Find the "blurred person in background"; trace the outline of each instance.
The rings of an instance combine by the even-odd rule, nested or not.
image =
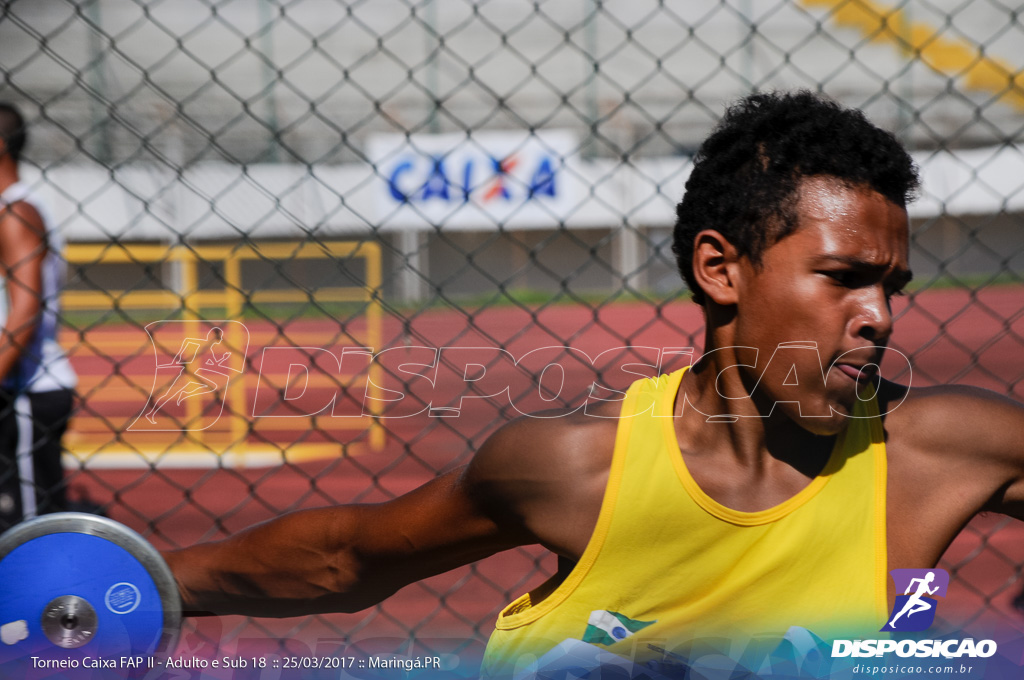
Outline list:
[[[30,186],[20,180],[19,163],[27,138],[25,121],[17,107],[0,102],[0,276],[4,284],[4,294],[0,298],[0,462],[0,530],[36,515],[68,509],[61,457],[61,441],[71,413],[76,376],[69,361],[57,342],[58,297],[65,278],[63,242],[47,209]]]

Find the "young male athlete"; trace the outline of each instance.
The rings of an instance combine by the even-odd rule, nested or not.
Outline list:
[[[896,140],[855,112],[808,93],[750,96],[732,108],[698,153],[678,214],[674,245],[680,268],[706,318],[705,354],[691,369],[634,383],[623,400],[558,418],[516,420],[500,428],[467,464],[390,503],[324,508],[287,515],[222,541],[168,554],[187,611],[279,616],[363,609],[414,581],[513,547],[539,543],[559,556],[560,572],[547,584],[510,605],[500,616],[486,653],[485,669],[500,676],[567,639],[590,641],[639,660],[661,652],[669,660],[684,657],[677,642],[705,635],[780,633],[799,625],[825,638],[877,630],[887,621],[891,568],[931,568],[964,525],[982,510],[1024,517],[1024,409],[1006,397],[967,387],[912,388],[881,380],[876,369],[894,326],[889,302],[909,282],[907,202],[918,184],[914,163]]]

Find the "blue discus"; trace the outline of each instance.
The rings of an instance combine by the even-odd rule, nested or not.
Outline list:
[[[0,669],[7,671],[33,657],[66,662],[75,668],[98,659],[144,659],[173,651],[181,619],[180,600],[172,574],[158,552],[136,532],[110,519],[81,513],[55,513],[21,523],[0,536]]]

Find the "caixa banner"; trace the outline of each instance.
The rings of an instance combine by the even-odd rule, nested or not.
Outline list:
[[[576,135],[562,130],[481,132],[432,135],[376,135],[368,140],[368,152],[377,177],[377,200],[382,226],[426,229],[443,222],[446,228],[484,229],[502,226],[521,228],[546,228],[572,215],[584,200],[586,183],[576,161],[579,145]]]

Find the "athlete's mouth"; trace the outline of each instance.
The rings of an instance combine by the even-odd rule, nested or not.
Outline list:
[[[875,364],[856,365],[839,363],[835,365],[840,371],[855,381],[860,382],[866,382],[872,379],[878,372],[878,366]]]

